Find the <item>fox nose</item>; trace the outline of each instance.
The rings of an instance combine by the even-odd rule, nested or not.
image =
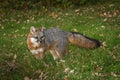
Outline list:
[[[39,38],[38,40],[37,38],[37,42],[40,42]]]
[[[42,41],[43,40],[39,39],[36,41],[41,43]]]

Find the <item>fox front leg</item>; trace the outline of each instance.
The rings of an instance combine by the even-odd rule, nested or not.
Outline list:
[[[56,60],[59,58],[59,57],[56,52],[55,50],[50,50],[50,52],[52,55],[55,61]]]
[[[44,59],[45,55],[45,53],[43,52],[41,52],[37,54],[32,54],[34,55],[36,59],[41,59],[39,58]]]
[[[64,60],[64,56],[63,55],[59,55],[61,54],[56,50],[50,50],[50,52],[52,55],[55,61],[56,60],[60,60],[60,61]]]

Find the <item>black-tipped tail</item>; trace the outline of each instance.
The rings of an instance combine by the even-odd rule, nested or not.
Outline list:
[[[70,32],[69,37],[68,35],[68,40],[73,44],[77,45],[81,47],[93,49],[94,48],[100,47],[101,44],[98,40],[87,37],[82,34],[81,34],[77,32]]]

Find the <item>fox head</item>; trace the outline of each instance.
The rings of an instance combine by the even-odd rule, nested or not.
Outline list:
[[[30,29],[30,34],[32,35],[29,36],[32,43],[36,45],[38,45],[44,41],[45,37],[44,32],[43,34],[44,27],[39,28],[41,29],[36,29],[36,28],[32,26]]]
[[[40,29],[36,29],[36,28],[32,26],[30,29],[30,31],[27,38],[27,42],[28,48],[36,58],[40,58],[38,57],[43,58],[44,58],[44,54],[45,56],[44,51],[44,47],[43,49],[44,43],[43,45],[45,38],[45,36],[43,30],[46,28],[42,27]]]

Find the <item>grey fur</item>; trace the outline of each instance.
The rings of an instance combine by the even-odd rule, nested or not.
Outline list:
[[[58,51],[61,57],[62,56],[63,56],[67,49],[66,49],[68,46],[68,40],[67,35],[68,33],[64,31],[59,29],[60,28],[49,28],[51,29],[47,29],[43,31],[45,36],[45,45],[51,45],[51,43],[55,43],[55,45],[54,49]]]

